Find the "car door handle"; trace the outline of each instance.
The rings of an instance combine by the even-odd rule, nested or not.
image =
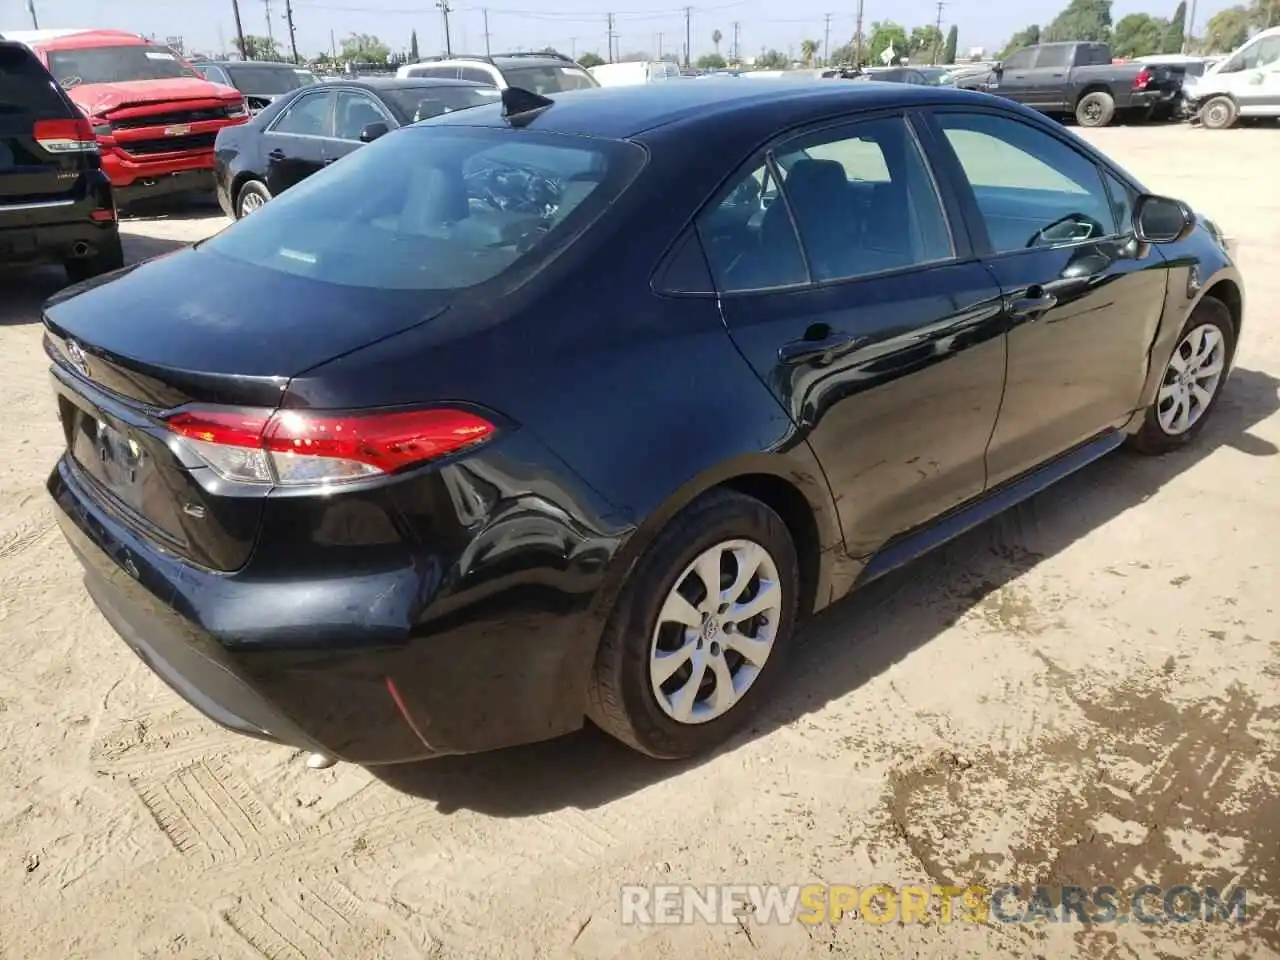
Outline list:
[[[277,160],[282,160],[286,159],[286,153],[280,148],[275,148],[268,153],[269,158]]]
[[[335,157],[331,157],[323,159],[322,163],[325,167],[335,162],[339,158]]]
[[[1038,296],[1031,296],[1015,299],[1010,304],[1007,311],[1010,316],[1017,319],[1036,319],[1041,315],[1056,306],[1059,298],[1050,293],[1042,293]]]
[[[794,365],[807,363],[822,365],[832,362],[839,353],[856,345],[860,341],[855,336],[847,334],[832,334],[820,339],[803,338],[786,343],[779,348],[778,355],[781,363]]]

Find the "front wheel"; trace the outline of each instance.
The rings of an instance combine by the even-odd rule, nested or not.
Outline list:
[[[1218,400],[1235,349],[1235,331],[1229,310],[1217,299],[1204,299],[1194,310],[1180,334],[1178,343],[1169,360],[1155,402],[1147,411],[1142,427],[1130,440],[1130,445],[1141,453],[1162,454],[1189,443],[1200,431]]]
[[[1199,110],[1199,117],[1201,125],[1207,129],[1216,130],[1226,129],[1234,126],[1238,119],[1238,112],[1235,102],[1228,97],[1214,97],[1205,103]]]
[[[794,544],[782,519],[762,502],[732,491],[716,490],[701,497],[674,518],[638,561],[607,625],[598,650],[587,714],[604,731],[644,754],[660,759],[677,759],[708,751],[725,742],[763,701],[781,673],[797,615],[799,576]]]
[[[1076,107],[1075,116],[1078,124],[1083,127],[1102,127],[1108,125],[1115,116],[1116,105],[1112,96],[1105,91],[1093,91],[1081,98]]]

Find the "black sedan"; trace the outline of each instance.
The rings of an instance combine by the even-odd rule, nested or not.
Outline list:
[[[310,70],[287,63],[252,61],[199,61],[192,63],[192,68],[210,81],[233,87],[241,92],[251,113],[255,114],[270,105],[273,101],[302,87],[317,83],[317,78]]]
[[[220,206],[229,217],[241,218],[300,181],[392,129],[424,119],[497,101],[498,91],[477,82],[441,79],[400,79],[388,77],[347,80],[305,86],[270,103],[247,124],[221,130],[215,145],[215,182]]]
[[[61,527],[85,567],[90,594],[127,643],[185,699],[229,728],[364,765],[497,748],[596,725],[647,755],[673,759],[717,747],[784,682],[798,623],[844,595],[1124,445],[1156,455],[1193,441],[1223,393],[1243,319],[1242,280],[1218,231],[1180,202],[1154,195],[1103,155],[1029,108],[940,86],[812,83],[664,84],[540,96],[509,88],[498,105],[457,112],[392,133],[203,243],[60,295],[46,306],[46,341],[67,448],[47,482]]]

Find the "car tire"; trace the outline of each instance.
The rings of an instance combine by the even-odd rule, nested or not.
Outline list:
[[[1220,96],[1212,98],[1204,103],[1198,112],[1200,123],[1205,129],[1216,130],[1223,130],[1234,126],[1238,120],[1238,109],[1234,101],[1229,97]]]
[[[763,502],[732,491],[716,490],[703,495],[674,517],[635,563],[606,626],[597,653],[586,715],[608,734],[652,758],[678,759],[710,751],[725,742],[746,722],[782,674],[797,616],[800,579],[795,547],[784,521]],[[697,567],[719,556],[715,569],[721,578],[715,600],[708,597]],[[746,613],[769,600],[768,611],[732,627],[734,606]],[[675,657],[664,667],[662,657]]]
[[[1235,327],[1229,310],[1221,301],[1206,297],[1194,309],[1178,336],[1177,345],[1166,366],[1156,400],[1147,410],[1140,430],[1129,438],[1129,446],[1138,452],[1154,455],[1163,454],[1190,443],[1203,428],[1219,399],[1233,358],[1236,341]],[[1197,352],[1205,343],[1204,336],[1213,341],[1200,357]],[[1186,409],[1186,421],[1180,422],[1177,417],[1181,409]],[[1182,386],[1192,382],[1200,389]],[[1203,399],[1203,392],[1208,394],[1207,403]]]
[[[1096,128],[1106,126],[1112,122],[1116,112],[1116,105],[1113,97],[1106,91],[1095,90],[1086,94],[1078,101],[1075,112],[1076,121],[1082,127]]]
[[[108,240],[101,244],[92,256],[73,259],[64,262],[64,269],[68,279],[72,283],[82,282],[121,268],[125,265],[122,243],[118,233],[113,233]]]
[[[237,220],[242,219],[250,214],[272,199],[272,195],[265,183],[257,180],[249,180],[243,184],[237,195],[234,208]]]

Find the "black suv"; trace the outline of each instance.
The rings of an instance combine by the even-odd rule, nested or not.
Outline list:
[[[73,283],[123,266],[123,256],[110,180],[101,168],[97,142],[91,125],[25,45],[0,40],[0,264],[47,262],[63,263]]]

